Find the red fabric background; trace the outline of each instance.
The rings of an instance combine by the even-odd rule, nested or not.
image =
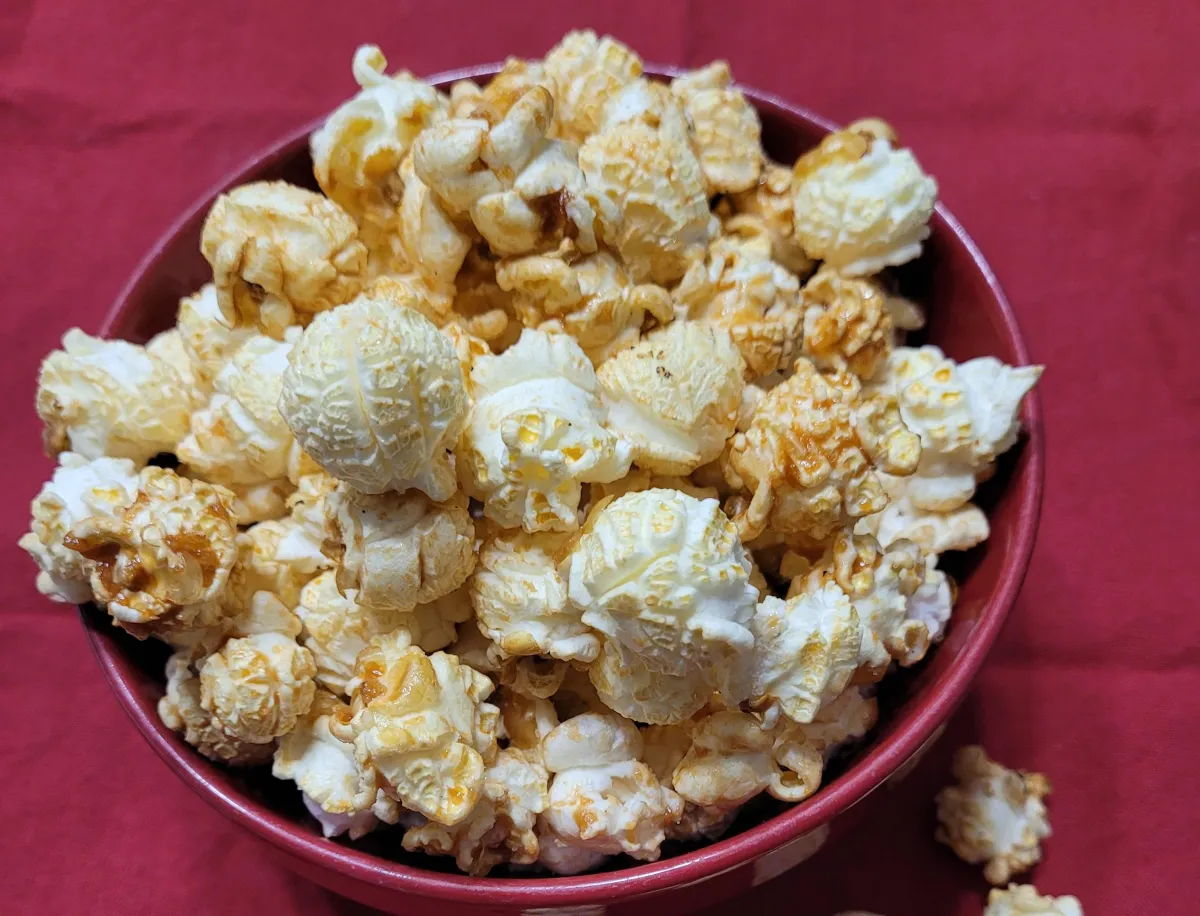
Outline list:
[[[88,0],[5,0],[0,6],[0,238],[5,326],[1,376],[7,484],[0,492],[1,543],[12,545],[26,526],[28,501],[49,472],[32,407],[37,362],[72,323],[93,332],[134,265],[179,211],[250,154],[351,94],[351,50],[366,39],[382,44],[392,65],[426,73],[514,54],[540,56],[567,28],[584,24],[618,35],[652,61],[696,65],[725,56],[738,78],[843,121],[866,114],[886,115],[941,184],[943,198],[977,239],[1006,285],[1037,359],[1049,365],[1041,386],[1049,440],[1047,494],[1038,548],[1015,616],[951,731],[873,824],[802,872],[764,886],[736,905],[817,915],[860,907],[895,916],[978,914],[985,890],[980,874],[932,842],[932,799],[954,745],[977,737],[1007,763],[1046,771],[1057,787],[1049,805],[1055,831],[1035,879],[1044,891],[1080,895],[1089,916],[1195,914],[1200,686],[1191,526],[1200,506],[1193,472],[1200,458],[1200,369],[1193,338],[1200,331],[1192,266],[1200,257],[1200,86],[1195,61],[1200,9],[1194,2],[993,1],[969,3],[622,2],[573,10],[555,2],[389,3]],[[358,909],[275,867],[260,849],[176,781],[126,721],[89,655],[74,612],[39,598],[28,560],[10,545],[0,560],[0,690],[10,706],[0,745],[0,909],[7,913],[357,913]]]

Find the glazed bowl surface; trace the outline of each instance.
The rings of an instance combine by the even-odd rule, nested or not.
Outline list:
[[[411,914],[446,909],[481,914],[638,912],[665,916],[710,906],[798,865],[861,818],[865,801],[873,791],[902,778],[937,737],[969,687],[1017,597],[1034,545],[1043,482],[1043,441],[1037,391],[1025,399],[1021,416],[1025,432],[1019,445],[1001,459],[998,473],[980,488],[979,501],[989,516],[992,532],[989,541],[964,555],[944,555],[942,565],[959,581],[959,597],[945,641],[918,667],[886,679],[882,685],[880,725],[854,754],[834,765],[832,775],[814,796],[797,806],[749,805],[724,839],[706,846],[668,849],[662,860],[576,877],[469,877],[453,871],[452,860],[404,853],[386,832],[352,844],[324,839],[293,785],[272,779],[268,770],[236,773],[205,760],[159,721],[155,707],[162,693],[166,646],[136,641],[110,624],[106,615],[89,606],[80,610],[90,644],[120,703],[146,739],[179,777],[216,809],[264,841],[287,867],[337,892],[389,912]],[[939,204],[923,257],[898,270],[901,292],[926,307],[930,321],[919,340],[938,345],[957,361],[990,354],[1014,365],[1030,361],[1011,308],[983,256],[958,222]],[[172,325],[178,301],[212,278],[198,247],[203,220],[214,198],[225,189],[254,180],[281,179],[315,189],[307,143],[312,124],[251,160],[187,212],[144,259],[110,311],[102,334],[141,342]],[[816,115],[774,97],[742,87],[762,117],[764,149],[776,160],[789,163],[834,127]],[[498,64],[437,75],[431,81],[443,88],[463,77],[486,81]],[[647,68],[653,76],[672,76],[669,68]]]

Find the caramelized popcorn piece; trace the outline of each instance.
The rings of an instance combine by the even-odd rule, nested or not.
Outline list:
[[[353,744],[341,740],[331,730],[330,723],[339,718],[348,721],[351,714],[348,706],[326,691],[318,689],[307,713],[300,717],[295,727],[279,739],[275,753],[272,774],[275,778],[294,781],[303,794],[305,804],[321,824],[324,835],[329,838],[346,832],[353,841],[376,829],[380,822],[395,823],[400,819],[401,809],[393,799],[378,791],[372,800],[370,792],[360,792],[361,775],[356,762]]]
[[[667,287],[683,276],[692,262],[700,259],[717,222],[709,211],[703,173],[685,138],[640,120],[620,121],[618,111],[613,122],[588,138],[580,148],[578,159],[604,243],[616,251],[635,282],[653,282]]]
[[[522,527],[528,532],[574,530],[577,526],[582,483],[617,480],[629,470],[630,448],[604,427],[602,407],[597,396],[594,370],[579,346],[567,335],[525,330],[517,344],[500,355],[480,358],[471,373],[471,386],[475,401],[457,453],[466,492],[484,503],[484,515],[504,528]]]
[[[725,329],[741,353],[746,365],[746,380],[754,380],[787,367],[799,352],[803,336],[803,311],[800,304],[798,279],[770,258],[770,238],[760,234],[722,235],[711,243],[704,259],[693,263],[674,293],[679,318],[688,318]]]
[[[1014,883],[1009,885],[1007,890],[994,889],[990,892],[984,916],[1083,916],[1083,909],[1078,899],[1072,896],[1051,897],[1041,895],[1033,885],[1018,885]]]
[[[363,295],[350,304],[319,316],[306,330],[290,354],[278,408],[303,449],[326,471],[367,494],[415,487],[437,501],[449,498],[456,488],[449,449],[454,445],[468,408],[463,375],[452,345],[427,318],[393,298],[394,286],[386,286],[376,295]]]
[[[756,111],[741,92],[731,87],[732,79],[728,64],[723,61],[716,61],[703,68],[688,73],[671,81],[671,89],[683,101],[692,132],[692,142],[705,177],[709,195],[745,191],[755,186],[762,168],[761,127]]]
[[[566,661],[592,662],[599,652],[599,639],[579,620],[579,611],[568,602],[566,584],[557,572],[555,553],[562,548],[562,538],[551,534],[528,534],[524,532],[495,533],[485,540],[480,550],[478,566],[469,583],[470,597],[482,632],[507,656],[543,655]]]
[[[638,78],[643,71],[641,60],[632,50],[610,36],[600,38],[591,30],[569,32],[547,55],[544,62],[545,76],[549,81],[555,102],[554,125],[558,136],[579,143],[600,128],[606,105],[622,87]]]
[[[747,431],[733,436],[725,458],[727,475],[735,486],[744,485],[753,492],[753,499],[735,518],[742,540],[751,540],[768,528],[780,533],[823,540],[855,519],[880,511],[886,504],[886,497],[856,428],[854,399],[842,383],[849,379],[820,374],[808,360],[798,359],[792,376],[763,397]]]
[[[497,266],[489,250],[483,245],[474,248],[468,255],[455,279],[455,293],[452,305],[451,324],[444,331],[457,323],[468,333],[485,341],[492,353],[501,353],[518,340],[522,327],[516,316],[512,293],[501,288],[497,279]]]
[[[465,819],[482,796],[485,767],[496,758],[497,708],[483,701],[492,691],[492,683],[483,675],[441,651],[428,656],[410,643],[408,631],[400,629],[376,639],[359,655],[352,703],[353,719],[335,733],[344,738],[353,735],[357,762],[364,774],[376,774],[386,792],[408,808],[437,823],[452,827]],[[375,781],[364,779],[372,787]]]
[[[712,691],[709,681],[700,671],[690,671],[683,675],[674,675],[652,669],[646,659],[616,640],[604,639],[598,659],[587,670],[598,699],[608,708],[634,721],[663,725],[679,724],[698,712],[711,697]]]
[[[718,712],[699,721],[693,730],[691,745],[674,770],[672,784],[684,800],[702,808],[724,811],[734,810],[769,787],[779,779],[777,766],[772,756],[774,741],[771,733],[753,716],[735,709]]]
[[[355,52],[352,67],[354,78],[362,90],[332,113],[321,128],[312,134],[310,141],[315,177],[324,194],[357,220],[364,244],[383,265],[394,263],[393,246],[398,237],[399,211],[403,189],[398,170],[419,132],[447,116],[447,102],[435,88],[404,71],[385,76],[387,60],[376,45],[361,45]]]
[[[45,426],[43,436],[46,449],[51,456],[67,450],[92,460],[103,457],[128,458],[141,465],[158,453],[172,451],[187,431],[189,414],[196,402],[193,391],[174,367],[144,347],[117,340],[107,341],[89,336],[78,329],[70,329],[62,338],[63,349],[54,351],[42,362],[38,380],[36,410]]]
[[[583,610],[582,622],[625,646],[649,671],[682,679],[697,674],[730,703],[738,703],[750,693],[743,659],[755,641],[749,627],[757,591],[749,583],[750,564],[734,528],[715,500],[699,500],[678,491],[657,489],[627,494],[595,512],[566,562],[570,599]]]
[[[765,725],[772,728],[781,717],[799,724],[811,723],[822,707],[836,699],[848,685],[858,665],[861,642],[861,625],[857,611],[840,587],[834,582],[816,583],[807,590],[784,601],[770,595],[759,604],[752,621],[755,643],[752,706],[763,713]]]
[[[885,548],[903,539],[914,542],[926,553],[936,554],[951,550],[967,550],[987,540],[990,530],[988,520],[982,511],[972,503],[966,503],[952,510],[941,512],[922,509],[915,506],[908,494],[908,486],[915,477],[898,477],[880,473],[879,478],[888,497],[888,504],[883,510],[858,520],[854,529],[856,534],[871,534]]]
[[[182,732],[185,741],[209,759],[236,767],[258,766],[270,761],[274,749],[271,743],[252,743],[238,739],[229,734],[201,703],[200,679],[192,670],[187,652],[177,652],[168,659],[166,667],[166,682],[165,693],[158,703],[157,710],[161,721],[174,731]]]
[[[818,712],[811,723],[801,725],[784,719],[773,731],[773,756],[780,768],[768,790],[771,795],[783,801],[795,802],[811,796],[820,786],[825,765],[837,750],[846,744],[862,738],[874,727],[878,719],[878,704],[874,698],[864,696],[858,688],[850,687]]]
[[[179,443],[176,453],[189,469],[208,480],[230,486],[254,485],[285,479],[293,437],[277,406],[282,387],[282,377],[297,332],[289,332],[286,343],[255,334],[245,341],[214,380],[214,391],[206,406],[191,415],[191,432]]]
[[[351,300],[360,291],[367,265],[367,250],[359,238],[354,220],[334,202],[318,194],[280,181],[245,184],[221,195],[210,210],[203,227],[200,249],[213,269],[218,302],[224,318],[234,327],[255,326],[263,333],[280,340],[287,326],[308,323],[314,315]]]
[[[897,138],[886,122],[865,119],[827,136],[818,146],[797,160],[793,172],[795,234],[809,256],[849,276],[872,274],[886,267],[902,264],[917,257],[930,231],[928,225],[937,197],[937,183],[924,173],[909,149],[897,148]]]
[[[434,503],[417,491],[369,496],[342,485],[325,499],[331,535],[325,546],[338,565],[337,580],[340,589],[357,589],[357,600],[371,608],[407,611],[451,593],[465,582],[475,565],[474,526],[469,514],[466,496],[460,493],[444,504]]]
[[[403,837],[403,848],[410,852],[420,850],[432,855],[453,855],[459,869],[470,875],[483,876],[496,866],[507,863],[529,866],[538,860],[539,842],[535,830],[538,815],[545,811],[548,804],[548,774],[542,766],[517,749],[501,749],[495,760],[484,772],[482,793],[479,800],[466,819],[451,827],[432,822],[408,830]]]
[[[921,460],[914,477],[907,481],[906,494],[916,508],[944,513],[959,508],[973,495],[977,480],[989,473],[992,461],[1015,444],[1021,426],[1018,415],[1022,398],[1033,388],[1042,372],[1041,366],[1012,368],[991,357],[974,359],[960,365],[945,357],[938,347],[926,346],[917,349],[902,347],[894,350],[880,376],[872,381],[872,388],[895,398],[905,425],[920,436],[922,444]]]
[[[992,885],[1003,886],[1014,876],[1031,868],[1041,860],[1040,841],[1051,834],[1043,799],[1052,791],[1049,782],[1043,774],[1010,770],[990,759],[982,747],[975,745],[960,748],[954,759],[953,774],[959,784],[943,789],[937,797],[938,841],[949,845],[960,858],[972,864],[985,863],[984,876]]]
[[[195,293],[180,300],[176,324],[182,346],[188,358],[190,371],[198,387],[204,391],[210,390],[216,377],[242,344],[250,338],[252,332],[246,328],[232,329],[225,321],[218,303],[216,288],[211,282]]]
[[[565,844],[606,854],[625,853],[644,862],[658,859],[666,827],[681,818],[683,803],[675,793],[660,784],[650,767],[639,761],[643,742],[633,724],[617,716],[588,713],[565,721],[545,737],[542,748],[544,766],[553,774],[545,817],[547,825]]]
[[[744,362],[726,332],[684,320],[666,327],[606,360],[597,370],[601,399],[607,409],[610,426],[632,445],[634,464],[658,474],[687,474],[720,455],[728,438],[733,434],[743,386]]]
[[[88,568],[82,555],[64,544],[64,538],[76,524],[90,516],[115,521],[133,501],[138,485],[135,466],[131,460],[102,457],[91,460],[72,452],[63,452],[58,457],[58,465],[51,480],[44,484],[31,506],[31,529],[18,542],[38,566],[37,586],[38,591],[56,601],[81,604],[92,599]]]
[[[814,264],[796,238],[793,205],[791,168],[766,161],[756,186],[731,197],[733,214],[725,219],[724,230],[731,234],[748,232],[765,233],[770,241],[772,259],[802,279],[812,272]]]
[[[148,466],[138,475],[133,501],[115,516],[86,516],[73,525],[62,544],[83,556],[96,600],[106,605],[116,624],[137,637],[162,636],[211,625],[223,615],[219,604],[238,553],[236,543],[237,531],[231,517],[230,494],[222,488],[183,478],[168,469]]]
[[[496,75],[482,88],[470,80],[460,80],[452,85],[450,95],[452,116],[456,118],[482,117],[490,123],[495,123],[503,119],[516,101],[536,86],[550,87],[541,61],[531,61],[509,57]]]
[[[521,322],[527,327],[565,332],[575,339],[594,363],[636,342],[643,327],[651,317],[661,325],[671,321],[675,314],[668,293],[654,284],[632,284],[617,258],[603,252],[580,258],[567,251],[548,255],[535,255],[503,262],[497,267],[496,278],[501,289],[512,292],[512,305]]]
[[[844,276],[830,267],[822,267],[805,285],[802,292],[804,307],[804,354],[820,368],[847,369],[863,379],[870,378],[889,353],[894,332],[887,304],[889,296],[873,279]]]

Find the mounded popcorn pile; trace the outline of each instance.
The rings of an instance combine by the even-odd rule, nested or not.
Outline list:
[[[159,716],[203,755],[232,767],[266,766],[296,784],[327,837],[393,829],[396,848],[449,857],[474,876],[504,865],[574,875],[620,855],[652,862],[666,840],[714,840],[756,795],[800,803],[818,789],[830,757],[871,730],[878,716],[874,685],[890,671],[918,663],[945,633],[956,591],[937,559],[985,540],[989,524],[971,496],[1019,435],[1018,409],[1042,370],[981,358],[958,364],[933,346],[905,347],[903,334],[923,325],[920,307],[891,293],[884,270],[919,256],[938,189],[884,121],[861,121],[830,136],[790,167],[765,157],[756,113],[720,61],[664,84],[644,78],[639,56],[613,39],[575,31],[539,61],[510,60],[487,87],[462,80],[446,94],[404,72],[389,75],[378,47],[360,47],[352,64],[359,90],[310,139],[319,194],[278,181],[237,186],[214,203],[201,234],[213,281],[180,302],[177,325],[142,346],[69,331],[41,368],[36,406],[59,467],[33,503],[31,531],[21,539],[48,597],[104,606],[118,627],[172,646]],[[995,813],[975,790],[1032,798],[1001,841],[987,842],[972,828],[945,827],[945,839],[1001,881],[1036,859],[1038,784],[1011,786],[982,759],[962,763],[966,790],[943,801],[981,824]],[[991,904],[996,912],[1034,912],[1015,891]]]

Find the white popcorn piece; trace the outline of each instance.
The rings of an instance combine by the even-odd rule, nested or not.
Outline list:
[[[282,519],[287,513],[287,501],[295,489],[287,479],[278,479],[255,484],[233,484],[225,485],[233,496],[232,510],[235,521],[240,526],[248,526],[261,522]],[[205,475],[200,474],[186,464],[181,471],[184,475],[204,479]]]
[[[362,45],[355,52],[351,71],[361,91],[337,108],[310,138],[314,174],[323,193],[357,220],[363,241],[376,259],[385,265],[394,262],[393,245],[398,236],[399,208],[404,189],[398,171],[417,135],[425,128],[447,117],[448,102],[434,87],[403,71],[386,76],[387,60],[376,45]]]
[[[865,119],[829,135],[814,149],[797,160],[793,172],[795,233],[808,255],[850,276],[866,275],[917,258],[930,231],[928,225],[937,197],[937,183],[923,172],[910,150],[898,147],[896,135],[886,122]]]
[[[31,506],[31,530],[19,539],[19,546],[27,552],[38,566],[37,586],[40,592],[56,601],[79,604],[92,600],[88,569],[81,554],[63,544],[64,538],[77,523],[88,517],[100,517],[115,521],[133,501],[137,488],[136,468],[131,460],[103,457],[91,460],[72,452],[62,452],[58,457],[58,465],[51,480],[44,484]]]
[[[545,78],[549,81],[555,102],[555,126],[558,136],[580,143],[599,128],[608,102],[626,85],[639,77],[643,69],[641,60],[631,49],[611,37],[599,37],[591,30],[569,32],[546,56],[544,66]]]
[[[402,811],[396,801],[377,790],[375,799],[360,791],[361,776],[356,761],[353,744],[341,740],[331,731],[330,722],[340,718],[344,722],[350,722],[351,708],[326,691],[318,689],[307,713],[299,717],[296,726],[279,739],[274,755],[272,774],[277,779],[292,780],[303,793],[306,806],[319,822],[326,838],[348,833],[351,840],[359,839],[383,823],[397,823]]]
[[[357,589],[357,601],[373,608],[408,611],[451,593],[464,583],[475,566],[475,532],[466,497],[460,492],[444,503],[434,503],[417,490],[368,496],[342,484],[325,498],[330,537],[325,543],[326,552],[336,561],[338,586],[342,589]]]
[[[675,770],[692,746],[692,735],[696,725],[692,719],[675,725],[653,725],[641,730],[644,746],[642,758],[651,768],[664,787],[674,789],[673,779]],[[725,808],[700,806],[684,798],[684,809],[679,821],[666,828],[666,838],[686,842],[714,841],[724,834],[732,824],[738,809],[732,806]]]
[[[545,533],[499,532],[485,539],[480,549],[477,567],[469,583],[470,599],[481,630],[505,656],[547,656],[565,661],[593,662],[599,651],[599,640],[580,620],[580,611],[568,602],[567,586],[557,571],[556,553],[563,548],[563,537]]]
[[[739,234],[718,236],[709,246],[704,258],[693,263],[674,292],[679,318],[688,318],[722,328],[728,332],[745,361],[747,380],[754,380],[788,367],[800,352],[803,336],[803,315],[797,277],[771,259],[771,241],[766,232],[745,225]]]
[[[335,203],[321,195],[280,181],[248,183],[221,195],[210,210],[202,230],[201,251],[212,267],[219,306],[226,321],[233,327],[256,327],[263,333],[280,340],[288,326],[308,323],[314,315],[351,300],[360,291],[367,269],[367,249],[360,240],[354,219]]]
[[[974,745],[960,748],[955,757],[952,773],[959,784],[942,789],[937,798],[937,840],[950,846],[961,859],[972,864],[984,864],[984,876],[992,885],[1005,886],[1013,876],[1029,869],[1041,860],[1040,841],[1051,834],[1044,799],[1051,791],[1050,783],[1043,774],[1010,770],[990,759],[982,747]]]
[[[1031,885],[1018,885],[1014,883],[1009,885],[1007,890],[993,889],[989,894],[987,907],[982,916],[1083,916],[1083,909],[1078,899],[1072,896],[1049,897],[1041,895],[1037,888]]]
[[[803,287],[804,325],[803,354],[820,368],[846,369],[863,379],[869,379],[886,360],[891,348],[894,330],[888,304],[890,298],[882,286],[871,278],[844,276],[831,267],[821,267]]]
[[[742,393],[745,364],[727,332],[688,321],[679,321],[649,335],[628,349],[622,350],[601,364],[597,371],[601,399],[607,411],[609,425],[632,445],[634,463],[654,473],[684,475],[719,457],[728,438],[733,434]]]
[[[207,283],[197,292],[180,300],[176,322],[176,326],[183,349],[187,356],[190,372],[200,391],[210,391],[215,379],[240,346],[250,338],[253,332],[247,328],[232,328],[226,322],[219,307],[215,284]]]
[[[847,596],[834,581],[822,583],[818,580],[804,592],[784,601],[770,595],[759,604],[752,622],[755,637],[753,698],[752,705],[763,713],[766,725],[771,728],[781,717],[800,724],[811,723],[822,707],[832,702],[846,688],[858,665],[862,634],[858,614]]]
[[[380,787],[406,807],[441,825],[452,826],[466,819],[481,797],[486,766],[496,758],[497,708],[484,701],[493,689],[488,678],[441,651],[428,656],[410,643],[408,632],[402,628],[376,639],[359,655],[352,701],[353,718],[348,725],[334,724],[335,735],[354,741],[356,757],[368,788],[381,781]]]
[[[45,427],[43,433],[46,449],[52,455],[69,450],[89,459],[105,457],[128,458],[140,465],[161,452],[171,452],[187,432],[189,416],[197,397],[176,368],[143,347],[123,341],[94,338],[76,328],[68,331],[61,340],[63,349],[52,352],[41,364],[36,397],[36,410]]]
[[[698,673],[732,705],[750,695],[745,659],[755,640],[749,628],[757,592],[749,582],[750,564],[734,527],[715,500],[699,500],[675,490],[649,490],[625,495],[595,513],[566,561],[570,599],[583,610],[582,622],[628,648],[651,671],[682,678]]]
[[[627,84],[616,93],[605,106],[601,126],[604,131],[623,124],[639,124],[650,127],[663,133],[673,141],[685,145],[690,145],[693,139],[681,97],[672,91],[668,85],[648,78],[639,78]]]
[[[314,678],[316,670],[311,654],[286,633],[258,632],[244,637],[235,637],[226,641],[219,651],[209,656],[200,668],[200,703],[228,735],[247,743],[266,744],[292,730],[311,705],[316,689]]]
[[[551,87],[542,62],[509,57],[493,78],[482,88],[472,80],[459,80],[452,85],[450,92],[451,115],[456,118],[484,118],[490,123],[501,121],[518,99],[536,86]]]
[[[597,696],[604,706],[634,721],[662,725],[679,724],[692,716],[708,702],[713,691],[710,681],[700,670],[693,670],[679,676],[652,669],[646,659],[617,640],[604,639],[598,659],[588,668],[589,678]]]
[[[466,414],[467,400],[462,371],[452,345],[429,320],[393,297],[396,288],[390,285],[331,312],[321,314],[306,330],[290,354],[278,408],[301,446],[324,470],[367,494],[415,487],[437,501],[447,499],[456,489],[450,452]]]
[[[882,511],[857,519],[854,530],[856,534],[871,534],[885,549],[900,540],[915,542],[925,554],[937,554],[952,550],[967,550],[985,541],[991,531],[986,515],[977,506],[969,502],[948,511],[935,511],[918,508],[909,496],[908,489],[915,476],[901,477],[881,473],[877,474],[889,501]]]
[[[75,523],[62,543],[83,557],[95,599],[106,606],[115,623],[138,638],[175,633],[210,626],[224,615],[220,603],[238,553],[229,492],[222,488],[183,478],[169,470],[150,466],[139,473],[133,500],[122,512],[109,516],[88,515]]]
[[[471,238],[444,211],[430,188],[417,176],[411,153],[401,164],[400,175],[403,191],[400,204],[398,249],[396,255],[400,263],[419,274],[435,287],[443,287],[453,283],[471,248]]]
[[[205,406],[192,414],[190,432],[179,444],[176,453],[190,470],[210,481],[230,486],[253,485],[285,479],[293,437],[277,406],[290,350],[299,333],[298,329],[287,333],[283,342],[261,335],[254,335],[244,342],[214,380],[214,392]]]
[[[289,609],[294,608],[299,601],[302,588],[322,567],[330,565],[322,555],[320,565],[305,557],[295,561],[281,559],[280,552],[297,524],[290,519],[262,521],[237,535],[238,557],[232,570],[223,600],[226,606],[236,613],[248,607],[256,593],[264,591],[274,595]]]
[[[651,284],[633,284],[619,260],[604,251],[580,258],[573,248],[550,254],[529,256],[501,262],[497,268],[496,279],[501,289],[512,293],[512,307],[524,326],[550,331],[562,331],[575,339],[594,363],[599,363],[612,354],[635,343],[649,318],[663,325],[673,319],[674,312],[669,294],[661,287]]]
[[[740,91],[732,87],[732,78],[728,64],[723,61],[717,61],[672,80],[670,89],[683,101],[692,133],[692,140],[710,195],[746,191],[756,185],[762,168],[761,126],[755,109]]]
[[[547,771],[535,760],[530,760],[520,749],[500,749],[494,762],[484,771],[482,792],[479,800],[466,819],[451,827],[433,822],[409,829],[404,835],[403,846],[406,851],[422,850],[430,855],[452,855],[459,869],[470,875],[483,876],[500,864],[530,865],[538,860],[539,842],[535,829],[538,815],[545,811],[549,801]]]
[[[542,750],[544,767],[553,774],[545,817],[548,827],[566,844],[606,854],[625,853],[644,862],[658,859],[667,826],[680,818],[684,805],[675,792],[660,785],[649,766],[639,761],[643,741],[633,724],[614,715],[585,714],[563,722],[544,738]]]
[[[993,460],[1014,445],[1020,430],[1019,411],[1022,398],[1034,387],[1043,369],[1037,366],[1012,368],[989,356],[957,364],[934,346],[916,348],[901,347],[894,350],[877,378],[871,380],[871,388],[895,398],[905,425],[921,437],[922,455],[916,474],[907,481],[906,495],[917,509],[945,513],[962,507],[974,493],[977,480],[988,473]]]
[[[865,696],[861,689],[852,686],[843,691],[836,699],[821,708],[811,723],[799,724],[784,719],[773,731],[773,756],[780,769],[768,790],[773,797],[790,802],[800,801],[814,793],[820,786],[825,766],[836,751],[847,744],[863,738],[875,725],[878,719],[878,704],[874,698]]]
[[[471,373],[471,385],[475,400],[457,453],[463,485],[468,494],[484,502],[484,515],[504,528],[522,527],[525,531],[569,531],[577,528],[582,483],[617,480],[629,470],[630,448],[605,427],[594,370],[579,345],[569,336],[526,329],[518,342],[500,355],[480,358]]]
[[[201,703],[200,679],[191,666],[188,652],[177,652],[168,659],[166,667],[166,683],[164,695],[158,702],[157,711],[162,722],[174,731],[181,732],[185,741],[209,759],[235,767],[259,766],[270,761],[275,747],[269,743],[251,743],[231,736]]]
[[[731,199],[733,214],[724,220],[724,231],[731,234],[743,233],[752,229],[753,234],[765,233],[770,241],[772,259],[802,279],[812,272],[814,263],[796,237],[792,191],[792,173],[790,168],[770,161],[764,164],[757,184],[748,190],[732,195]]]
[[[539,843],[538,864],[552,874],[560,876],[572,876],[595,870],[611,856],[593,849],[569,844],[560,838],[540,821],[537,832]]]
[[[778,768],[772,756],[774,737],[755,716],[734,709],[717,712],[700,720],[692,730],[690,746],[673,771],[672,784],[683,799],[701,808],[722,811],[734,810],[778,781]]]
[[[669,489],[678,490],[698,499],[718,499],[721,494],[716,487],[699,485],[690,477],[658,475],[639,468],[633,468],[628,475],[610,483],[595,483],[591,484],[589,507],[597,505],[605,498],[617,498],[631,492],[638,492],[650,489]]]

